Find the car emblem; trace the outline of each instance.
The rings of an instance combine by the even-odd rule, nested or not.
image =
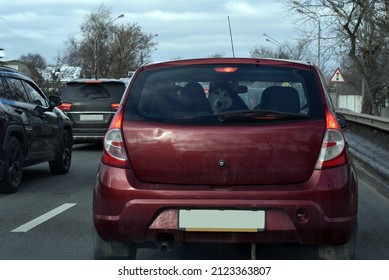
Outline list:
[[[222,159],[221,158],[218,162],[218,166],[221,168],[224,168],[226,165],[226,161]]]

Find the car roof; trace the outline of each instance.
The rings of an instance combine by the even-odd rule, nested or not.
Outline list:
[[[182,66],[194,65],[209,64],[229,64],[227,63],[236,64],[251,64],[260,65],[281,66],[298,68],[303,69],[310,69],[314,67],[309,61],[300,61],[283,59],[263,58],[240,58],[225,57],[221,58],[199,58],[176,60],[166,61],[150,63],[142,66],[144,70],[155,68],[163,67]]]

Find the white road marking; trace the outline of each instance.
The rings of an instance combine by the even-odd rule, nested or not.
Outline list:
[[[62,205],[28,222],[12,230],[11,232],[26,232],[35,227],[54,217],[63,212],[76,205],[76,203],[66,203]]]

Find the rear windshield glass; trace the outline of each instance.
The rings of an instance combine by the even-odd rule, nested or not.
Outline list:
[[[69,83],[64,89],[62,95],[63,100],[80,100],[103,99],[107,99],[114,100],[118,102],[120,101],[125,89],[125,85],[120,83],[111,83],[93,84],[73,83],[75,84]]]
[[[323,110],[319,91],[314,74],[310,71],[291,68],[250,65],[197,65],[195,66],[188,66],[164,68],[142,72],[138,75],[130,93],[125,114],[125,118],[129,120],[144,120],[158,122],[205,124],[224,123],[248,123],[248,124],[271,121],[279,121],[314,120],[323,118]]]

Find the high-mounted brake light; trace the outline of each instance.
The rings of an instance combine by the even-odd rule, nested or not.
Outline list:
[[[335,115],[332,112],[328,111],[326,113],[326,130],[324,138],[322,144],[319,156],[315,165],[315,169],[320,169],[334,167],[346,164],[348,162],[348,158],[345,139]]]
[[[85,80],[84,83],[91,84],[98,84],[102,83],[102,81],[97,79],[88,79],[90,80]]]
[[[218,68],[214,68],[215,72],[222,73],[232,73],[236,71],[237,71],[238,68],[236,67],[216,67]]]

